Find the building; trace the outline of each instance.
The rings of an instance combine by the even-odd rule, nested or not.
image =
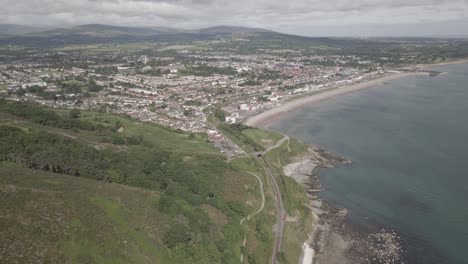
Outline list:
[[[45,82],[30,82],[32,83],[27,83],[21,84],[21,88],[24,89],[35,86],[43,87],[47,87],[47,83]]]

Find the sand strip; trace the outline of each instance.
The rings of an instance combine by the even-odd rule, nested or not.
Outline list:
[[[304,264],[313,264],[314,260],[315,253],[314,249],[308,245],[310,244],[304,243],[302,247],[303,249],[303,254],[302,261],[299,263]]]
[[[371,87],[377,86],[389,81],[411,76],[417,76],[422,74],[412,72],[408,73],[393,73],[384,75],[381,77],[360,83],[325,90],[306,96],[297,99],[283,104],[279,106],[249,118],[244,124],[255,127],[262,127],[275,120],[285,113],[289,112],[307,104],[314,102],[325,100],[338,95],[345,94]]]

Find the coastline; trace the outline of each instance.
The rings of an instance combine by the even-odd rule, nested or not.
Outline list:
[[[340,95],[345,94],[380,85],[386,82],[412,76],[428,76],[417,72],[403,72],[401,73],[387,73],[377,78],[358,83],[350,84],[315,92],[310,94],[305,94],[296,99],[282,104],[248,118],[244,123],[249,126],[260,128],[264,127],[280,118],[284,114],[301,107],[309,103],[321,101]],[[463,64],[468,63],[468,58],[430,64],[423,64],[409,65],[410,68],[423,69],[434,67],[457,64]]]
[[[326,151],[317,151],[318,147],[309,145],[313,153],[325,159],[321,160],[306,158],[295,164],[313,161],[315,165],[311,170],[309,166],[306,170],[310,169],[309,173],[305,173],[299,169],[295,173],[285,173],[291,168],[287,169],[290,164],[283,167],[285,175],[292,178],[302,185],[309,198],[308,206],[314,217],[312,223],[313,229],[308,238],[301,247],[302,253],[299,264],[329,263],[368,263],[369,259],[378,260],[378,263],[406,263],[408,255],[405,249],[405,241],[399,234],[379,226],[380,230],[364,230],[346,219],[347,212],[346,208],[338,208],[328,202],[318,197],[317,193],[323,189],[317,175],[319,168],[328,168],[334,165],[345,164],[350,162],[338,157],[328,156]],[[336,96],[380,85],[386,82],[412,76],[430,76],[419,72],[389,73],[381,75],[376,78],[359,83],[335,87],[310,94],[304,94],[297,98],[293,98],[289,101],[285,100],[278,105],[268,110],[253,116],[244,121],[246,125],[260,128],[264,128],[281,118],[287,113],[293,111],[310,103],[326,100]],[[412,68],[421,69],[447,65],[468,63],[468,59],[459,60],[432,64],[416,65],[411,66]],[[392,250],[376,252],[368,252],[368,248],[387,248]]]
[[[295,157],[290,163],[283,167],[284,175],[293,179],[302,186],[310,202],[304,204],[310,211],[312,215],[312,229],[307,238],[303,243],[301,249],[302,251],[299,264],[317,264],[321,263],[332,264],[361,263],[406,263],[404,250],[399,235],[393,231],[380,227],[376,229],[363,229],[347,220],[348,209],[339,207],[317,196],[322,189],[318,174],[320,169],[350,164],[351,162],[343,157],[335,156],[319,147],[312,145],[307,145],[307,154]],[[376,262],[368,262],[371,258]]]
[[[455,64],[463,64],[468,63],[468,58],[464,59],[462,59],[449,61],[436,63],[432,64],[420,64],[415,66],[415,67],[422,68],[435,67],[439,66],[443,66]]]
[[[386,82],[412,76],[428,76],[415,72],[409,72],[405,73],[391,73],[385,74],[377,78],[362,82],[349,85],[340,86],[335,88],[319,91],[309,95],[304,95],[304,96],[285,103],[246,119],[245,124],[249,126],[261,128],[275,121],[283,115],[294,110],[310,103],[326,100],[335,96],[341,95],[353,92],[383,84]]]

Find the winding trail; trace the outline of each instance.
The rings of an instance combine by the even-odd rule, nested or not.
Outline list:
[[[268,152],[274,149],[279,148],[286,140],[288,143],[288,152],[292,152],[289,145],[290,141],[290,137],[286,135],[282,135],[285,136],[274,145],[268,148],[262,153],[254,153],[253,155],[257,157],[261,164],[265,172],[266,172],[270,179],[274,194],[276,203],[277,220],[275,230],[275,244],[274,249],[272,254],[271,263],[276,264],[278,263],[277,256],[281,249],[282,242],[284,230],[285,220],[287,214],[284,208],[280,189],[273,174],[270,169],[268,165],[263,158]],[[280,161],[278,156],[279,163]]]
[[[268,165],[263,158],[263,156],[272,150],[280,147],[284,142],[288,141],[288,152],[292,152],[289,145],[290,141],[290,136],[284,135],[283,139],[278,140],[275,145],[269,147],[263,152],[251,153],[251,155],[259,161],[263,169],[270,179],[270,180],[275,198],[276,211],[277,213],[276,215],[277,219],[275,228],[274,232],[275,238],[275,242],[274,249],[272,253],[271,262],[273,264],[277,264],[278,262],[277,256],[281,249],[283,237],[286,214],[283,204],[281,192],[275,178]],[[259,180],[262,198],[262,203],[260,208],[254,213],[240,220],[240,224],[242,225],[246,219],[249,220],[253,216],[259,213],[264,209],[265,203],[265,195],[263,189],[263,183],[260,177],[254,173],[247,171],[243,171],[254,176]],[[240,261],[242,264],[244,261],[244,256],[241,252]],[[244,247],[246,244],[246,236],[244,236],[243,245]]]
[[[248,220],[259,213],[264,209],[265,205],[265,201],[266,201],[264,192],[263,187],[263,183],[260,177],[254,173],[247,171],[243,171],[256,177],[260,185],[260,189],[262,198],[262,202],[260,208],[255,212],[245,217],[240,220],[240,221],[241,226],[246,219]],[[243,263],[244,258],[243,254],[241,251],[240,262]],[[246,236],[244,236],[243,245],[244,247],[246,244]]]
[[[277,212],[277,221],[275,231],[275,244],[274,249],[272,254],[271,263],[276,264],[278,263],[277,256],[280,251],[282,243],[283,235],[285,220],[286,213],[283,204],[281,193],[275,178],[270,169],[262,157],[263,156],[257,156],[257,158],[260,162],[265,171],[270,178],[276,202]]]
[[[279,147],[287,140],[288,140],[288,148],[289,152],[291,151],[289,147],[289,143],[290,137],[286,135],[283,135],[284,137],[276,142],[276,144],[267,148],[264,152],[264,154],[268,153],[270,151]]]

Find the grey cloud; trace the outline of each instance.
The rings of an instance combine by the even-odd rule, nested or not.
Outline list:
[[[224,24],[265,27],[273,29],[282,28],[303,28],[320,25],[327,26],[345,26],[351,24],[361,24],[365,25],[417,23],[421,21],[444,22],[444,21],[463,20],[468,18],[468,0],[298,0],[292,1],[276,0],[130,0],[0,0],[0,23],[63,25],[72,25],[90,23],[97,23],[138,26],[167,26],[192,28]]]

